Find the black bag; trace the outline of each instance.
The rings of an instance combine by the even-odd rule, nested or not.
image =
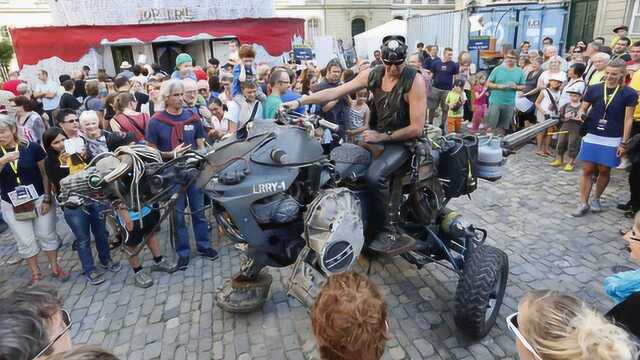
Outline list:
[[[468,136],[462,137],[455,135],[451,135],[443,142],[438,165],[439,177],[443,187],[446,198],[453,198],[472,193],[477,187],[477,164],[478,144],[476,136]]]

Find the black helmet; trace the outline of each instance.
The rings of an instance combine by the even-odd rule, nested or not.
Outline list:
[[[383,37],[383,44],[380,49],[381,49],[382,57],[383,62],[388,65],[397,65],[403,63],[405,60],[407,53],[406,39],[402,36],[398,35],[391,35]]]

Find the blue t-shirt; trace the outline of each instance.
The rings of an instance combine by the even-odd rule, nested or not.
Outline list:
[[[452,61],[444,62],[439,58],[432,61],[431,66],[431,70],[434,75],[433,80],[432,86],[442,90],[451,90],[453,87],[453,76],[459,73],[459,65]]]
[[[287,102],[296,100],[300,98],[301,94],[291,90],[287,90],[283,95],[281,95],[282,102]],[[295,111],[299,113],[304,113],[305,109],[304,106],[302,106],[294,110]]]
[[[149,122],[145,136],[146,141],[156,146],[161,151],[172,151],[171,140],[172,126],[161,122],[157,119],[157,115],[154,115]],[[197,139],[205,138],[205,131],[202,122],[198,121],[184,126],[183,138],[183,142],[188,145],[190,144],[193,150],[197,148]],[[185,121],[191,119],[193,115],[192,111],[188,109],[184,109],[180,115],[173,115],[165,111],[160,112],[165,116],[174,121]]]
[[[20,185],[33,185],[39,196],[44,193],[42,174],[37,164],[37,162],[46,159],[46,153],[42,147],[36,143],[31,142],[26,145],[22,144],[18,146],[19,154],[19,158],[17,164],[17,170],[20,181]],[[10,164],[8,162],[0,172],[0,196],[2,200],[11,203],[8,193],[14,191],[16,186],[18,186],[17,178]],[[14,151],[16,149],[5,149],[6,152]],[[5,155],[0,152],[0,156]]]
[[[618,138],[623,136],[625,112],[626,107],[635,107],[638,102],[638,95],[636,91],[631,88],[626,86],[620,87],[614,98],[611,101],[605,112],[604,88],[605,84],[601,83],[592,86],[588,86],[582,101],[590,103],[591,107],[587,117],[587,132],[598,136]],[[598,130],[599,121],[604,118],[608,121],[603,130]],[[607,93],[610,97],[616,89],[607,89]]]

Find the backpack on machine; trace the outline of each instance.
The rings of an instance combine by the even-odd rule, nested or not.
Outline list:
[[[454,198],[465,195],[471,194],[477,187],[477,171],[478,141],[476,136],[461,136],[453,134],[444,138],[441,144],[441,151],[438,166],[438,175],[443,186],[444,193],[447,198]]]

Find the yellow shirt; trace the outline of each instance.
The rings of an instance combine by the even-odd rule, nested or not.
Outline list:
[[[640,92],[640,71],[636,71],[633,76],[630,83],[629,82],[629,87],[630,87],[638,92]],[[635,121],[640,121],[640,104],[636,106],[633,117]]]
[[[464,110],[462,105],[458,110],[455,111],[450,108],[459,103],[464,103],[465,99],[463,93],[457,93],[454,91],[449,91],[446,98],[446,103],[450,109],[448,110],[448,117],[463,117]]]
[[[598,84],[604,82],[605,72],[604,70],[600,71],[596,71],[592,76],[590,80],[588,85],[593,85]]]

